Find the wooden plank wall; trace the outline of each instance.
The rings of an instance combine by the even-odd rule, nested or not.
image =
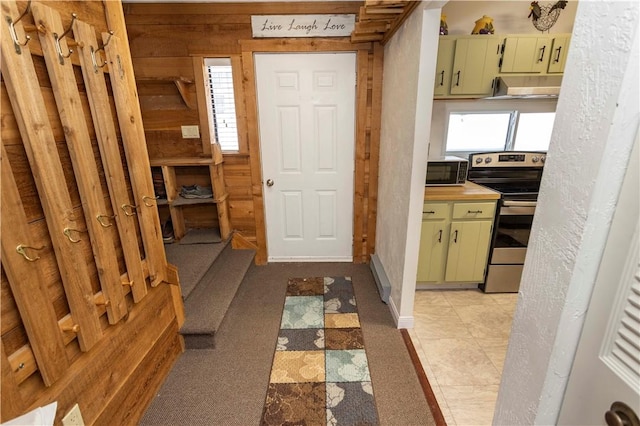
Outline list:
[[[289,39],[251,40],[251,15],[288,14],[327,14],[358,13],[363,1],[349,2],[265,3],[159,4],[128,3],[124,6],[125,16],[141,104],[150,158],[194,157],[211,155],[204,152],[201,139],[182,139],[180,125],[203,125],[197,103],[190,105],[182,98],[175,80],[196,81],[194,64],[199,57],[231,57],[235,73],[247,68],[247,55],[255,51],[320,51],[351,50],[358,51],[358,69],[356,163],[356,186],[354,196],[354,263],[367,262],[375,247],[375,235],[380,105],[383,48],[377,43],[351,44],[350,38],[324,39]],[[255,94],[252,83],[247,81],[247,74],[238,74],[234,80],[243,82],[236,90],[240,153],[224,153],[224,174],[228,193],[231,227],[259,246],[256,262],[266,262],[266,249],[261,187],[259,152],[251,148],[251,135],[257,134],[256,113],[247,108],[255,108]],[[185,221],[208,224],[215,221],[215,214],[202,209],[199,216],[185,212]],[[188,84],[189,98],[196,99],[196,84]]]
[[[32,54],[36,92],[41,94],[48,127],[55,145],[51,155],[59,157],[64,182],[57,183],[69,195],[72,215],[78,224],[77,247],[82,256],[71,261],[88,267],[88,283],[97,314],[99,336],[88,350],[84,350],[78,339],[79,329],[71,315],[70,303],[51,238],[52,231],[36,181],[48,179],[41,170],[32,169],[24,130],[19,127],[20,118],[14,112],[10,87],[17,82],[8,79],[8,66],[16,52],[3,44],[3,70],[0,95],[2,152],[2,202],[3,247],[0,286],[0,317],[2,389],[0,421],[4,422],[31,409],[54,401],[58,402],[56,425],[74,404],[79,403],[86,424],[132,424],[138,421],[171,367],[183,349],[172,293],[174,286],[164,283],[152,289],[147,259],[140,260],[147,291],[135,301],[129,285],[124,286],[123,318],[108,316],[109,306],[100,282],[101,276],[116,277],[118,286],[127,279],[127,267],[117,226],[100,229],[112,242],[116,259],[107,275],[99,273],[92,245],[96,238],[88,239],[85,212],[71,153],[54,94],[55,86],[50,78],[40,42],[41,37],[52,37],[49,32],[30,32],[31,38],[23,53]],[[81,104],[76,122],[85,121],[96,168],[97,198],[104,202],[106,217],[113,215],[110,192],[92,117],[87,93],[76,52],[70,57]],[[95,29],[97,38],[108,29],[105,7],[102,1],[33,2],[31,9],[20,22],[18,34],[23,36],[22,25],[34,28],[33,10],[45,4],[61,15],[63,28],[69,28],[72,13]],[[6,16],[16,18],[26,7],[27,1],[2,2],[2,38],[9,41]],[[125,168],[124,191],[130,199],[134,199],[127,163],[118,125],[114,121],[119,157]],[[27,257],[38,260],[27,262],[17,253],[15,245],[5,244],[5,235],[28,239]],[[51,346],[54,341],[61,350],[56,353],[57,360],[51,360],[34,349],[43,344]],[[111,85],[107,83],[107,102],[115,118],[116,110]],[[139,227],[136,222],[134,236],[140,253],[145,253]],[[22,296],[23,291],[38,292],[38,297]],[[54,326],[44,327],[39,321],[54,320]],[[33,309],[39,310],[41,318],[33,322]],[[117,10],[119,3],[113,2],[109,7]],[[71,32],[67,37],[68,43],[74,38]]]

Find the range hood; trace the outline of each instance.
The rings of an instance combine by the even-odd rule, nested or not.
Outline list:
[[[562,76],[503,76],[495,78],[494,91],[492,96],[485,99],[516,99],[549,98],[557,98],[559,94],[562,80]]]

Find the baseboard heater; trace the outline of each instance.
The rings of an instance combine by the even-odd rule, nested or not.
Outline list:
[[[372,271],[380,296],[382,301],[388,304],[391,288],[391,285],[383,266],[379,258],[376,254],[372,254],[371,257],[370,268]]]

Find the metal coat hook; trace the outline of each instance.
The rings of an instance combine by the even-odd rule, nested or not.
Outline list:
[[[155,201],[159,199],[159,197],[155,196],[157,197],[146,196],[146,195],[142,197],[143,203],[148,207],[152,207],[155,205],[146,201],[148,200],[153,200]]]
[[[100,47],[94,50],[93,46],[90,47],[90,51],[93,65],[95,74],[96,73],[98,73],[98,68],[102,68],[109,62],[105,60],[102,64],[98,64],[98,62],[96,58],[96,53],[101,50],[105,51],[104,50],[104,48],[108,45],[111,40],[111,38],[114,34],[114,30],[110,30],[109,32],[108,30],[109,36],[106,42]]]
[[[63,230],[63,234],[73,243],[77,243],[81,241],[80,239],[74,239],[71,235],[72,232],[82,233],[83,232],[88,232],[85,230],[80,230],[72,228],[66,228]]]
[[[73,22],[77,19],[77,14],[72,13],[72,19],[68,29],[64,31],[61,35],[56,34],[58,33],[53,33],[54,41],[55,39],[55,44],[58,55],[59,61],[61,65],[64,65],[64,59],[70,57],[74,50],[68,49],[68,54],[63,54],[60,44],[60,40],[68,34],[71,30],[73,26]]]
[[[126,204],[122,204],[121,207],[121,208],[124,212],[126,216],[132,216],[136,214],[135,209],[139,208],[138,207],[137,205]]]
[[[30,10],[31,0],[29,0],[26,7],[24,11],[16,20],[12,20],[10,16],[5,16],[5,19],[9,26],[10,35],[14,44],[15,50],[17,54],[23,53],[21,47],[27,45],[32,38],[26,34],[24,42],[20,42],[17,35],[15,30],[15,26]]]
[[[107,228],[113,226],[113,223],[109,222],[109,219],[115,219],[115,215],[110,215],[112,216],[106,215],[97,215],[96,218],[102,227]]]
[[[27,261],[32,262],[36,261],[37,260],[41,258],[38,256],[34,257],[34,258],[29,256],[26,252],[25,249],[29,249],[37,251],[44,249],[44,246],[38,247],[27,246],[22,244],[19,244],[16,248],[16,252],[23,256]]]

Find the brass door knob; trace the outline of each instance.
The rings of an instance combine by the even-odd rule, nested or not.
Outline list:
[[[617,401],[611,405],[610,410],[605,413],[605,420],[608,426],[640,426],[640,421],[637,415],[631,407],[630,408],[627,404]]]
[[[272,179],[268,179],[266,182],[266,184],[268,187],[272,187],[274,185],[274,181]]]

